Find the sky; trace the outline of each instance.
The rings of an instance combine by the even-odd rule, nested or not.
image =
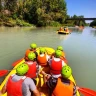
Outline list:
[[[82,15],[86,18],[96,18],[96,0],[65,0],[67,4],[67,11],[68,15],[73,16],[75,13],[77,16]],[[91,22],[91,20],[87,20],[87,22]]]

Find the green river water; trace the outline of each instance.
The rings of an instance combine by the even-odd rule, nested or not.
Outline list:
[[[60,35],[56,33],[56,30],[58,30],[58,28],[33,28],[35,29],[29,28],[10,28],[0,27],[0,70],[3,69],[12,69],[12,63],[17,60],[23,57],[26,50],[27,49],[29,48],[30,44],[35,42],[38,46],[46,46],[51,47],[57,49],[55,48],[59,45],[63,46],[64,50],[66,54],[66,57],[68,61],[68,63],[71,67],[73,71],[73,75],[75,79],[78,86],[88,87],[88,88],[96,90],[96,52],[96,29],[94,29],[89,27],[83,28],[85,29],[81,31],[77,29],[73,28],[70,29],[73,30],[71,34],[67,35]],[[0,83],[5,77],[5,75],[2,79],[0,76]]]

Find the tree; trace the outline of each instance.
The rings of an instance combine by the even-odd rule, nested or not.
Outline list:
[[[75,15],[74,14],[72,18],[74,18],[74,19],[79,17]]]
[[[6,9],[14,13],[15,12],[17,11],[17,0],[6,0],[5,6],[5,10]]]
[[[90,25],[91,27],[96,26],[96,20],[95,20],[91,22]]]
[[[40,25],[41,22],[44,26],[45,23],[45,25],[49,25],[52,21],[55,21],[60,23],[64,23],[67,13],[66,10],[66,2],[63,0],[53,0],[55,1],[51,0],[33,0],[31,8],[29,12],[31,19],[30,17],[30,22],[37,25],[37,26]]]
[[[0,0],[0,13],[2,9],[2,2],[1,1],[3,0]]]

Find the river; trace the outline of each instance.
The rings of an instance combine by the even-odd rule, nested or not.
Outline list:
[[[15,27],[17,28],[0,27],[0,70],[3,69],[12,69],[12,63],[17,60],[23,57],[26,49],[30,47],[30,44],[35,42],[38,46],[47,46],[57,49],[55,48],[59,45],[63,46],[65,53],[66,53],[66,57],[68,61],[68,63],[71,67],[73,71],[73,75],[75,79],[78,86],[88,87],[88,88],[96,90],[96,75],[95,77],[96,71],[96,30],[92,28],[88,27],[84,28],[85,29],[80,31],[80,30],[73,28],[70,29],[73,30],[70,35],[60,35],[56,33],[56,30],[58,30],[58,28],[33,28],[35,29],[29,28],[21,28]],[[0,78],[0,82],[5,78],[3,77],[4,78]]]

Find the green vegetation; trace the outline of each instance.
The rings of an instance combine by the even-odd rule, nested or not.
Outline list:
[[[90,25],[91,27],[96,28],[96,20],[95,20],[91,22]]]
[[[0,25],[9,26],[35,26],[33,25],[38,26],[61,26],[62,24],[65,25],[69,26],[80,25],[85,25],[85,21],[84,20],[79,22],[78,24],[78,20],[65,20],[68,18],[78,18],[78,17],[82,18],[85,16],[79,16],[73,15],[75,16],[71,17],[68,15],[67,14],[67,10],[66,5],[67,7],[65,0],[0,0]]]
[[[66,20],[65,23],[65,25],[70,26],[75,26],[73,25],[82,26],[86,26],[86,24],[85,20]],[[81,15],[81,16],[74,15],[72,16],[67,15],[67,18],[65,19],[72,19],[79,18],[83,18],[85,17]]]

